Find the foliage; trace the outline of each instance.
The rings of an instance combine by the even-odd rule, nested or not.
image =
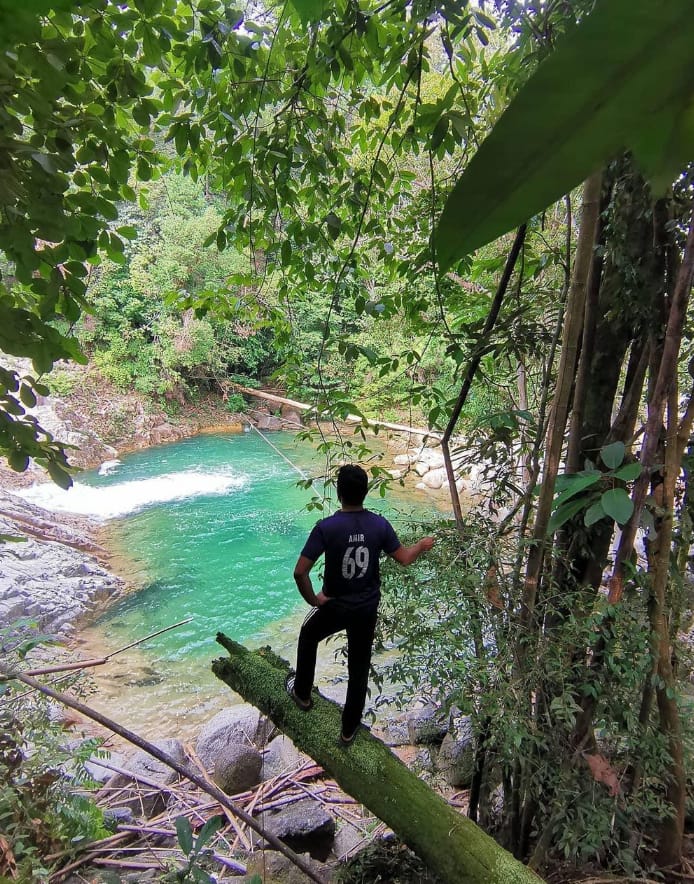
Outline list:
[[[439,258],[444,268],[460,257],[522,223],[575,187],[596,169],[626,149],[633,149],[652,179],[658,194],[665,193],[694,149],[690,119],[693,88],[690,53],[694,32],[688,0],[671,3],[665,16],[647,0],[622,0],[601,4],[561,40],[513,100],[452,191],[438,224],[436,239]]]
[[[175,823],[178,840],[182,851],[187,858],[187,862],[184,868],[165,875],[162,881],[171,882],[198,882],[198,884],[213,884],[215,879],[204,870],[204,862],[208,851],[206,845],[224,822],[224,816],[219,815],[208,818],[195,838],[189,819],[184,816],[177,817]]]
[[[623,526],[633,514],[633,503],[623,483],[637,479],[643,470],[639,462],[624,462],[625,446],[623,442],[618,441],[601,448],[600,458],[607,469],[603,471],[590,466],[579,472],[559,477],[556,484],[557,494],[553,502],[553,513],[547,530],[551,533],[579,513],[583,513],[583,522],[587,528],[606,516]],[[653,517],[646,510],[644,515],[650,518],[644,525],[653,525]]]
[[[613,868],[634,875],[654,862],[649,834],[668,810],[664,795],[669,758],[665,737],[654,728],[643,728],[638,719],[641,689],[650,672],[649,627],[646,606],[635,590],[628,606],[610,612],[603,603],[587,620],[578,611],[563,622],[561,630],[548,633],[524,651],[523,682],[540,686],[536,709],[526,704],[518,677],[514,586],[506,579],[515,551],[499,542],[493,525],[479,510],[467,517],[463,542],[454,526],[436,525],[437,545],[428,556],[424,569],[399,572],[391,565],[385,566],[380,630],[381,647],[398,650],[397,656],[390,653],[378,679],[400,686],[398,695],[405,704],[414,695],[470,714],[477,740],[484,743],[486,761],[481,816],[507,844],[510,808],[501,819],[492,812],[498,788],[510,800],[513,767],[519,762],[529,768],[531,788],[538,804],[535,825],[540,833],[550,826],[557,853],[580,867],[598,857]],[[607,762],[616,782],[613,793],[607,778],[599,780],[587,765],[589,752],[576,755],[570,741],[583,692],[594,692],[598,699],[596,722],[600,749],[591,750]],[[605,674],[595,681],[587,677],[581,657],[570,650],[588,646],[602,618],[611,618],[612,645]],[[542,616],[551,620],[554,604],[549,595]],[[637,768],[641,769],[637,788],[629,789]]]
[[[436,884],[437,879],[411,851],[394,839],[382,839],[369,845],[337,869],[335,880],[341,884],[368,884],[375,881],[387,881],[391,884]]]
[[[0,701],[0,830],[8,837],[19,880],[38,883],[47,879],[50,870],[43,857],[107,836],[102,812],[91,800],[75,793],[74,786],[92,783],[84,764],[98,749],[99,742],[92,739],[83,740],[77,747],[67,745],[66,735],[50,704],[41,696],[6,682],[0,684],[4,689]],[[3,666],[9,668],[21,664],[32,649],[46,645],[50,638],[39,633],[29,621],[18,621],[0,631],[3,654]],[[72,687],[79,689],[76,677],[71,676]]]

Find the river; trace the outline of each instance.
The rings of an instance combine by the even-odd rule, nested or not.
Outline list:
[[[210,661],[222,652],[214,639],[218,630],[252,647],[268,644],[287,660],[293,660],[296,635],[307,609],[292,580],[292,569],[307,533],[321,513],[307,508],[314,492],[299,485],[302,476],[320,477],[326,466],[314,446],[286,433],[273,433],[270,440],[248,433],[205,435],[127,455],[99,470],[81,474],[68,493],[51,485],[38,488],[33,501],[48,508],[81,513],[102,521],[104,541],[113,555],[113,567],[133,587],[128,596],[108,609],[105,615],[78,635],[79,650],[86,656],[111,653],[144,636],[184,619],[189,622],[115,656],[104,666],[91,671],[98,691],[91,702],[98,709],[148,736],[188,735],[226,703],[239,700],[210,673]],[[398,489],[384,501],[376,495],[367,505],[388,515],[398,529],[442,506],[424,492]],[[334,646],[321,652],[318,678],[326,694],[343,673],[342,663],[334,663]]]

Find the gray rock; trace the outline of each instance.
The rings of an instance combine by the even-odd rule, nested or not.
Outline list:
[[[142,750],[125,764],[125,769],[132,773],[135,778],[140,777],[155,784],[151,786],[140,782],[139,786],[135,784],[133,778],[123,774],[116,774],[107,781],[104,794],[113,795],[116,790],[122,790],[122,796],[117,799],[115,806],[130,807],[135,814],[147,817],[155,815],[165,809],[168,792],[166,787],[178,779],[177,772]],[[185,764],[187,760],[182,744],[176,739],[165,739],[154,742],[158,748],[169,755],[180,764]]]
[[[402,746],[411,743],[408,722],[408,717],[405,712],[385,717],[374,726],[373,733],[388,746]]]
[[[212,778],[216,785],[227,794],[232,795],[238,794],[259,784],[261,777],[262,757],[259,751],[251,746],[238,743],[229,743],[222,747],[218,753],[215,761]]]
[[[440,744],[448,731],[448,722],[440,709],[433,704],[428,704],[421,708],[410,711],[407,715],[407,724],[410,743],[415,745],[422,744]]]
[[[344,861],[364,847],[369,837],[352,824],[343,821],[339,826],[335,835],[332,849],[334,854],[340,861]]]
[[[310,880],[303,871],[295,866],[291,861],[278,851],[266,849],[261,852],[256,852],[249,857],[247,865],[247,876],[241,880],[244,882],[250,880],[257,876],[267,884],[307,884]],[[319,880],[325,878],[323,866],[311,858],[307,853],[300,857],[312,868]]]
[[[270,415],[261,414],[258,418],[257,423],[258,428],[262,430],[280,430],[284,427],[281,419]]]
[[[291,740],[283,734],[270,741],[264,754],[261,774],[263,781],[271,779],[299,766],[304,756],[299,751]]]
[[[307,798],[294,803],[274,812],[261,815],[261,824],[269,832],[282,840],[297,852],[309,852],[313,858],[323,861],[328,857],[335,834],[336,826],[333,818],[317,801]]]
[[[465,717],[459,720],[458,725],[454,731],[445,735],[436,759],[436,770],[443,775],[449,785],[455,787],[467,787],[471,784],[474,770],[475,745],[472,724],[469,717]]]
[[[103,759],[93,756],[85,762],[85,767],[89,774],[96,783],[105,783],[113,777],[113,771],[103,766],[103,764],[111,764],[123,768],[126,762],[122,755],[115,753],[108,753],[107,757]]]
[[[203,727],[198,738],[195,751],[207,772],[213,770],[218,756],[225,746],[234,743],[238,743],[260,747],[265,743],[270,727],[268,722],[257,709],[249,704],[243,704],[225,708]]]
[[[135,820],[134,813],[130,807],[116,807],[114,808],[106,808],[104,811],[104,822],[111,830],[116,830],[119,825],[131,825]]]

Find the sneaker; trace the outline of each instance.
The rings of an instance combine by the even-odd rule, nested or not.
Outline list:
[[[357,725],[351,734],[345,734],[344,731],[340,733],[340,744],[344,747],[350,746],[354,741],[358,733],[360,725]]]
[[[285,687],[288,694],[297,706],[297,707],[303,711],[310,711],[313,707],[313,702],[311,698],[304,700],[298,696],[294,690],[294,684],[295,676],[291,674],[286,678]]]

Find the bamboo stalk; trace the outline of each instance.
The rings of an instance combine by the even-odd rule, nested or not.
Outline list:
[[[24,671],[24,675],[34,676],[50,674],[59,672],[83,669],[105,664],[113,657],[131,648],[139,645],[150,639],[173,629],[191,622],[194,618],[190,617],[158,630],[140,639],[134,641],[101,658],[96,658],[89,660],[34,669]]]

